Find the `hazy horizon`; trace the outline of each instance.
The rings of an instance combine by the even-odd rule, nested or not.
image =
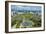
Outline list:
[[[36,11],[41,11],[41,6],[27,6],[15,5],[11,5],[11,11],[13,11],[24,10]]]

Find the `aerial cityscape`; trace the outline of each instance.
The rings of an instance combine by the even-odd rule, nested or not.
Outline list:
[[[41,12],[41,6],[28,6],[24,5],[26,6],[18,5],[11,5],[11,27],[14,28],[30,28],[41,27],[41,14],[42,10]]]

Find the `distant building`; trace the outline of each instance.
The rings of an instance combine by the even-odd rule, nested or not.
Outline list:
[[[14,11],[12,11],[11,14],[11,16],[14,16],[16,12]]]

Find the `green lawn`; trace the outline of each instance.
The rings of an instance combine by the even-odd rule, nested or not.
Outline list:
[[[27,28],[36,27],[40,27],[41,25],[41,16],[29,13],[24,13],[26,14],[17,14],[16,16],[12,17],[12,26],[11,24],[12,28],[15,24],[15,28]],[[24,23],[27,22],[26,24]],[[25,25],[25,26],[24,27],[24,25]]]

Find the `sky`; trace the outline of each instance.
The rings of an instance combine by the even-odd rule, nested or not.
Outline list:
[[[11,10],[15,11],[20,10],[25,10],[36,11],[37,9],[37,11],[41,10],[41,6],[27,6],[15,5],[11,5]]]

